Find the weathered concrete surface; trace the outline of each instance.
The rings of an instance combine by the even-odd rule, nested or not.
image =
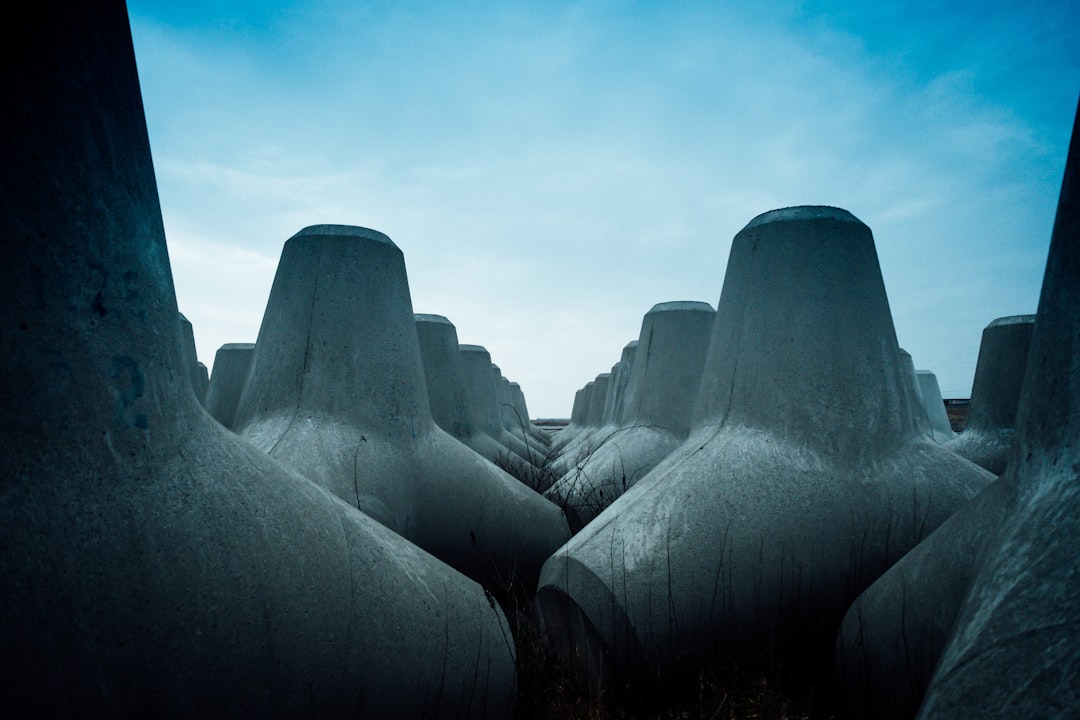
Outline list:
[[[575,392],[575,396],[570,416],[570,423],[557,434],[549,449],[549,459],[557,457],[568,444],[587,427],[587,411],[590,402],[589,397],[592,381]]]
[[[181,335],[186,367],[193,392],[200,403],[204,403],[209,384],[209,379],[205,365],[198,361],[192,323],[182,313],[178,313],[181,330]]]
[[[651,470],[686,439],[690,429],[691,413],[698,389],[715,318],[715,311],[707,303],[678,301],[657,304],[644,316],[639,338],[633,349],[643,348],[640,359],[635,353],[628,365],[625,353],[619,367],[629,367],[621,399],[609,411],[619,417],[608,424],[609,436],[581,466],[572,469],[547,493],[563,507],[575,533]]]
[[[1004,473],[1013,441],[1015,422],[1035,319],[1032,314],[997,318],[984,329],[975,374],[967,426],[961,434],[946,444],[949,449],[998,475]]]
[[[285,243],[235,420],[237,431],[243,438],[465,574],[477,580],[506,582],[516,574],[527,587],[534,582],[541,562],[569,533],[561,510],[447,434],[432,421],[402,251],[378,231],[349,226],[321,225],[303,229]]]
[[[5,24],[0,75],[9,107],[0,173],[4,262],[0,264],[0,346],[4,347],[0,413],[0,693],[5,717],[156,718],[233,717],[507,717],[514,692],[514,656],[505,618],[486,599],[480,587],[236,438],[211,419],[191,393],[128,25],[123,3],[42,3],[21,7],[19,21]]]
[[[492,363],[493,376],[499,413],[506,431],[526,448],[530,458],[535,458],[535,463],[542,466],[545,462],[548,446],[533,438],[528,429],[529,425],[529,419],[527,415],[522,415],[516,406],[509,385],[509,380],[503,376],[500,368]]]
[[[528,409],[524,393],[519,383],[510,381],[509,386],[511,400],[519,416],[525,419],[527,424],[527,429],[533,439],[541,443],[547,452],[551,445],[552,439],[549,433],[532,422]]]
[[[415,314],[415,321],[429,399],[433,419],[441,428],[491,462],[506,468],[518,479],[539,478],[538,468],[526,462],[485,433],[478,430],[473,421],[474,414],[466,386],[465,374],[456,329],[448,319],[441,315]],[[534,490],[541,490],[533,485]]]
[[[539,474],[540,459],[531,453],[527,448],[508,433],[503,425],[496,397],[494,378],[491,368],[490,354],[483,346],[468,344],[459,345],[465,377],[465,385],[468,392],[475,427],[495,440],[508,453],[517,458],[514,462],[528,463],[532,473]]]
[[[1070,146],[1037,316],[1030,339],[1030,351],[1016,417],[1016,439],[1005,474],[908,555],[862,595],[847,614],[837,645],[838,665],[854,716],[910,718],[922,702],[919,718],[1075,717],[1080,710],[1080,599],[1076,592],[1077,570],[1076,551],[1080,541],[1080,347],[1080,177],[1080,113]]]
[[[909,374],[903,369],[870,230],[847,211],[819,206],[771,211],[752,220],[734,239],[689,439],[549,559],[542,572],[537,600],[546,628],[559,648],[598,683],[634,683],[662,677],[707,657],[730,656],[768,647],[780,655],[829,653],[843,613],[858,593],[993,478],[929,439]]]
[[[604,411],[612,384],[613,373],[618,365],[612,367],[612,372],[602,373],[596,376],[588,393],[589,406],[586,410],[586,428],[569,443],[548,457],[548,470],[556,477],[560,479],[574,468],[583,464],[610,434],[613,428],[605,428],[605,420]]]
[[[220,347],[215,355],[214,372],[210,380],[205,403],[207,411],[226,428],[232,429],[237,406],[245,384],[254,350],[254,343],[229,343]]]
[[[920,394],[928,419],[933,438],[937,441],[943,443],[955,438],[957,434],[952,429],[944,403],[936,375],[932,371],[924,370],[917,370],[916,374],[919,385]]]

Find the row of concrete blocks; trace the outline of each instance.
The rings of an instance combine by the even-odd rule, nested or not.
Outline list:
[[[1074,129],[1038,314],[1000,319],[986,328],[972,401],[971,437],[993,436],[986,464],[1001,462],[1001,478],[956,454],[966,446],[930,423],[912,364],[898,348],[870,230],[846,211],[820,207],[787,208],[756,217],[734,239],[685,441],[615,500],[545,563],[536,600],[547,631],[566,659],[602,688],[639,688],[669,679],[682,668],[723,657],[744,657],[770,648],[786,664],[797,658],[822,666],[833,653],[853,712],[870,717],[1069,716],[1080,708],[1080,601],[1073,590],[1080,528],[1080,282],[1077,136]],[[575,425],[597,421],[618,381],[619,367],[579,394]],[[622,356],[632,364],[626,394],[646,357],[641,339]],[[997,362],[1021,368],[998,371],[1008,379],[987,383],[984,376]],[[618,427],[592,456],[615,444]]]
[[[503,610],[474,578],[533,583],[541,562],[570,536],[562,511],[433,424],[401,253],[382,235],[331,226],[310,230],[287,243],[278,275],[233,420],[243,439],[210,418],[191,389],[202,382],[189,329],[178,314],[124,3],[44,3],[27,8],[17,25],[4,26],[3,85],[12,105],[0,168],[6,260],[0,267],[0,345],[8,350],[0,382],[0,607],[0,691],[6,713],[19,717],[508,717],[516,694],[515,645]]]
[[[501,369],[491,362],[489,351],[479,345],[459,345],[456,328],[445,316],[430,314],[415,314],[416,329],[432,419],[440,428],[527,484],[534,483],[540,476],[551,440],[549,435],[530,421],[524,394],[519,384],[502,376]],[[229,343],[220,347],[215,354],[214,374],[208,383],[204,404],[208,412],[225,427],[235,430],[235,417],[250,371],[256,343]]]
[[[716,312],[706,303],[682,301],[657,304],[643,318],[639,338],[625,345],[618,363],[576,392],[570,423],[553,443],[546,474],[558,479],[545,495],[562,506],[575,533],[686,441],[691,429],[691,414],[701,381]],[[1034,315],[995,319],[984,331],[972,395],[968,427],[959,435],[952,430],[936,376],[929,370],[915,370],[910,354],[900,350],[900,361],[914,380],[903,387],[914,393],[926,416],[923,426],[927,435],[961,456],[999,476],[1004,471]]]

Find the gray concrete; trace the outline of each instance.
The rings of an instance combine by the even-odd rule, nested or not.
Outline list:
[[[1072,139],[1035,323],[1006,323],[1030,327],[1030,353],[1017,410],[1015,443],[1003,476],[910,553],[860,597],[845,618],[837,646],[837,663],[854,716],[909,718],[918,710],[919,718],[1076,717],[1080,710],[1080,601],[1076,591],[1077,549],[1080,544],[1080,336],[1080,171],[1080,113]]]
[[[470,577],[487,582],[508,582],[516,573],[527,587],[534,582],[540,565],[568,533],[561,510],[441,430],[432,419],[402,253],[389,238],[377,231],[349,226],[321,225],[303,229],[285,243],[235,420],[237,432],[246,440]]]
[[[510,388],[510,381],[502,375],[501,370],[497,365],[493,364],[492,369],[498,407],[505,430],[524,446],[535,463],[542,466],[545,462],[548,446],[533,438],[529,430],[529,419],[527,415],[522,415],[516,406]]]
[[[549,458],[557,457],[566,446],[576,437],[587,428],[587,412],[590,402],[589,396],[591,391],[592,381],[575,392],[575,396],[570,416],[570,423],[560,431],[553,441],[549,449]]]
[[[582,465],[611,433],[612,428],[601,430],[605,424],[604,409],[607,405],[613,372],[597,374],[588,393],[588,405],[585,411],[585,428],[570,442],[548,457],[548,470],[560,479],[576,467]],[[617,365],[611,369],[617,370]]]
[[[253,343],[229,343],[220,347],[215,354],[214,369],[206,396],[205,405],[208,412],[226,428],[232,429],[236,410],[248,373],[255,346]]]
[[[947,414],[937,378],[933,372],[926,370],[917,370],[916,374],[919,385],[920,394],[928,419],[932,436],[938,442],[946,442],[956,437],[957,433],[953,431]]]
[[[521,462],[527,463],[535,469],[531,472],[539,473],[540,459],[531,453],[528,448],[507,432],[503,424],[497,400],[490,355],[484,346],[464,344],[459,346],[465,377],[465,384],[473,413],[473,421],[476,428],[491,437],[503,447],[507,453],[512,453]]]
[[[444,430],[485,458],[536,490],[541,476],[539,469],[514,454],[487,434],[478,430],[474,423],[474,413],[466,386],[465,373],[456,330],[452,323],[444,316],[428,314],[415,314],[415,321],[428,394],[433,420]]]
[[[927,438],[924,415],[901,359],[870,230],[847,211],[824,207],[798,207],[769,212],[754,219],[734,238],[689,439],[551,557],[542,571],[537,601],[547,631],[564,656],[597,683],[617,686],[665,677],[704,660],[768,649],[779,662],[828,656],[844,611],[861,590],[992,480],[992,476]]]
[[[984,329],[974,379],[967,426],[962,433],[946,445],[949,449],[998,475],[1005,471],[1013,439],[1017,411],[1035,318],[1032,314],[997,318]]]
[[[691,413],[698,389],[715,318],[715,311],[707,303],[679,301],[657,304],[644,316],[639,338],[632,346],[642,357],[632,354],[629,363],[625,351],[620,366],[632,368],[623,374],[625,383],[619,399],[610,410],[619,416],[609,423],[610,433],[606,440],[580,467],[574,468],[547,493],[562,506],[574,531],[579,530],[652,469],[686,439],[690,429]]]
[[[5,118],[4,162],[0,163],[0,231],[6,242],[0,270],[0,346],[5,347],[0,410],[0,671],[4,717],[210,718],[508,717],[514,694],[514,654],[506,620],[475,584],[235,437],[210,418],[191,393],[127,18],[122,2],[26,5],[3,29],[2,83],[12,111]]]
[[[545,454],[551,445],[552,439],[549,433],[532,422],[528,409],[524,393],[519,383],[510,381],[509,386],[511,400],[520,417],[524,418],[527,423],[527,429],[531,437],[541,443],[545,449]]]
[[[209,384],[209,377],[205,366],[198,361],[192,323],[182,313],[178,313],[179,318],[186,369],[193,392],[200,403],[204,403]]]

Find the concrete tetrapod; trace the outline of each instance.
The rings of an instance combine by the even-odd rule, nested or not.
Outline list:
[[[949,449],[998,475],[1004,473],[1012,444],[1016,416],[1035,318],[1032,314],[997,318],[984,329],[974,378],[967,426],[962,433],[947,443]]]
[[[556,496],[575,532],[589,522],[630,487],[649,472],[686,439],[690,429],[691,413],[698,389],[716,313],[706,302],[677,301],[657,304],[644,316],[636,348],[646,348],[634,357],[618,419],[606,440],[584,463],[567,474],[548,493]]]
[[[552,443],[549,450],[549,459],[553,459],[582,432],[587,428],[588,410],[590,403],[592,380],[583,387],[576,391],[570,417],[570,423],[560,431]]]
[[[664,677],[701,660],[770,648],[788,662],[830,651],[843,612],[860,591],[993,478],[928,438],[909,375],[902,365],[870,230],[847,211],[824,207],[798,207],[769,212],[755,218],[734,238],[689,439],[551,557],[542,571],[537,601],[547,631],[561,651],[596,683],[622,685]]]
[[[846,615],[837,644],[837,663],[854,716],[909,718],[918,710],[919,718],[1075,717],[1080,710],[1080,602],[1076,590],[1076,550],[1080,542],[1080,342],[1080,185],[1080,111],[1070,146],[1016,420],[1016,437],[1004,475],[899,562],[861,596]]]
[[[932,435],[937,442],[946,442],[956,437],[956,433],[952,429],[944,403],[937,378],[933,372],[926,370],[917,370],[916,374],[919,385],[920,394],[928,419]]]
[[[606,423],[604,412],[611,387],[612,372],[596,375],[588,394],[589,403],[586,412],[586,428],[569,443],[558,450],[557,454],[549,457],[547,469],[556,477],[560,479],[572,470],[585,462],[615,428],[606,428],[601,432]],[[618,364],[611,369],[617,371]]]
[[[231,343],[221,346],[215,354],[214,369],[206,396],[205,406],[208,412],[226,428],[232,429],[236,410],[248,373],[255,346],[253,343]]]
[[[0,265],[0,341],[6,349],[0,412],[0,648],[0,692],[6,717],[159,718],[230,717],[507,717],[514,697],[514,654],[505,619],[479,586],[236,438],[208,416],[188,388],[189,378],[124,3],[42,3],[23,7],[19,22],[4,26],[3,86],[19,111],[8,114],[0,186],[6,211],[0,218],[6,261]]]
[[[511,400],[519,416],[526,420],[527,429],[531,437],[541,443],[545,449],[545,454],[551,445],[551,437],[548,432],[536,425],[531,421],[524,394],[519,383],[511,381],[509,385]]]
[[[429,400],[433,419],[441,428],[491,462],[503,468],[516,478],[539,491],[536,483],[540,476],[538,468],[521,459],[485,433],[478,431],[473,422],[473,413],[465,382],[465,375],[455,326],[444,316],[428,314],[415,314],[415,321]]]
[[[200,403],[204,403],[209,384],[209,379],[206,367],[198,361],[192,323],[181,313],[177,312],[181,328],[181,334],[186,366],[193,392]]]
[[[319,225],[303,229],[285,243],[235,420],[237,432],[251,443],[468,576],[486,582],[509,583],[515,573],[527,587],[534,584],[541,563],[569,532],[558,508],[451,437],[432,421],[402,251],[378,231],[342,225]]]
[[[492,364],[492,370],[498,408],[503,425],[507,432],[527,449],[528,457],[532,459],[534,463],[542,466],[546,460],[547,446],[534,439],[528,430],[529,420],[527,416],[521,414],[514,403],[510,392],[509,381],[502,374],[498,365]]]
[[[465,377],[465,384],[473,414],[474,426],[498,442],[511,457],[513,463],[526,462],[533,468],[529,473],[539,476],[541,459],[530,452],[527,446],[508,432],[503,425],[497,399],[490,355],[483,346],[465,344],[459,346]]]

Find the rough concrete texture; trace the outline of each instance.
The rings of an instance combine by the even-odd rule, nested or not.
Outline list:
[[[1012,445],[1017,411],[1035,318],[1032,314],[999,318],[990,323],[983,332],[973,385],[967,426],[962,433],[946,444],[949,449],[998,475],[1004,473]]]
[[[591,389],[594,383],[590,381],[576,392],[570,416],[570,423],[558,433],[549,450],[549,459],[556,458],[569,443],[588,427],[588,410],[591,400]]]
[[[598,448],[605,438],[609,436],[613,428],[604,428],[605,423],[604,410],[607,404],[613,372],[599,374],[594,380],[588,394],[589,405],[585,411],[586,421],[586,429],[578,434],[574,439],[548,458],[548,469],[556,477],[560,479],[574,468],[581,465]],[[617,365],[611,369],[617,370]]]
[[[441,428],[491,462],[505,468],[518,479],[525,480],[539,477],[539,471],[485,433],[478,430],[473,421],[474,414],[466,387],[465,374],[456,329],[448,319],[441,315],[415,314],[415,321],[429,399],[433,419]]]
[[[932,436],[937,441],[943,443],[956,437],[956,433],[952,429],[944,403],[937,378],[933,372],[926,370],[917,370],[916,374],[919,385],[920,394],[928,419]]]
[[[1016,502],[1007,522],[996,527],[995,546],[977,573],[928,690],[919,718],[1035,717],[1042,716],[1075,717],[1080,711],[1080,597],[1076,592],[1078,579],[1077,550],[1080,545],[1080,282],[1080,120],[1078,106],[1065,169],[1016,423],[1020,429],[1014,449]]]
[[[498,406],[504,427],[506,431],[528,449],[530,458],[535,458],[535,463],[542,466],[546,458],[547,446],[532,437],[528,430],[529,422],[527,415],[522,415],[514,403],[509,384],[509,380],[503,376],[499,367],[493,364],[492,368]]]
[[[229,343],[220,347],[215,354],[214,372],[210,380],[205,403],[207,411],[226,428],[232,429],[236,410],[248,373],[255,346],[253,343]]]
[[[497,399],[490,355],[484,346],[468,344],[459,345],[461,353],[462,364],[465,374],[465,384],[473,411],[473,420],[475,427],[495,440],[509,453],[516,457],[518,461],[528,464],[532,468],[531,472],[539,473],[540,459],[531,453],[527,448],[508,432],[503,425]]]
[[[1015,442],[1005,474],[863,593],[845,618],[836,656],[854,716],[910,718],[922,702],[919,718],[1075,717],[1080,711],[1080,601],[1076,591],[1076,551],[1080,538],[1080,284],[1080,124],[1078,112],[1066,166],[1036,320],[1031,330],[1030,351],[1015,421]]]
[[[635,356],[622,393],[623,399],[612,410],[619,414],[605,442],[579,467],[574,468],[549,491],[548,497],[556,496],[575,532],[590,521],[680,445],[689,434],[692,408],[696,398],[716,312],[707,303],[678,301],[657,304],[644,316],[639,338],[635,346],[640,357]]]
[[[534,582],[541,562],[569,533],[561,510],[438,428],[432,419],[402,253],[387,236],[373,230],[341,225],[319,225],[303,229],[285,243],[235,420],[237,432],[248,441],[473,579],[507,582],[516,572],[527,587]]]
[[[754,219],[734,238],[689,439],[550,558],[542,571],[537,600],[548,633],[562,652],[596,683],[621,685],[665,676],[708,657],[727,656],[768,648],[782,661],[829,655],[842,614],[862,589],[993,479],[986,473],[926,437],[924,416],[900,356],[870,230],[847,211],[824,207],[798,207],[768,212]]]
[[[0,175],[4,261],[0,266],[0,343],[6,349],[0,387],[0,568],[0,692],[6,717],[157,718],[232,717],[507,717],[514,693],[514,657],[506,620],[477,585],[233,436],[210,418],[191,393],[126,13],[122,3],[43,3],[22,7],[18,23],[4,25],[2,77],[9,112]]]
[[[589,405],[589,394],[592,383],[590,383],[576,391],[570,417],[570,423],[556,435],[549,449],[548,458],[552,459],[559,456],[564,448],[587,427],[587,409]]]
[[[508,386],[510,393],[511,401],[519,416],[525,419],[527,424],[527,429],[531,437],[541,443],[545,449],[545,454],[551,443],[551,436],[547,431],[539,427],[532,422],[529,413],[524,393],[519,383],[510,381]]]
[[[906,372],[909,376],[909,385],[914,394],[912,399],[915,403],[920,415],[919,421],[926,435],[935,441],[940,443],[944,439],[935,434],[935,429],[931,424],[927,404],[922,392],[922,385],[918,377],[912,356],[901,347],[900,352],[901,360]]]
[[[186,367],[192,389],[200,403],[205,403],[205,396],[208,389],[209,379],[205,366],[198,361],[192,323],[183,314],[178,312]]]

